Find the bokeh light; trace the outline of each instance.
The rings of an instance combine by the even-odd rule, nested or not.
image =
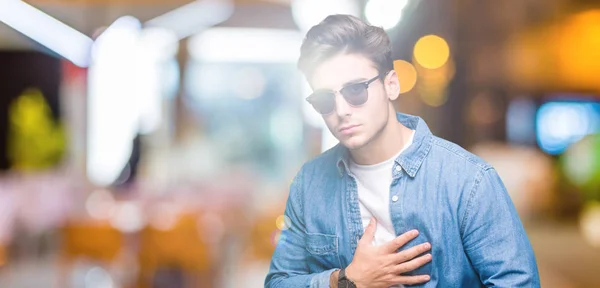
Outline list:
[[[276,225],[279,230],[286,230],[290,228],[291,226],[291,221],[288,217],[284,215],[280,215],[276,220]]]
[[[447,92],[441,87],[424,87],[419,88],[419,95],[422,101],[427,105],[433,107],[439,107],[443,105],[447,102],[448,96]]]
[[[330,0],[326,1],[318,0],[293,0],[291,3],[292,15],[295,22],[300,29],[300,30],[305,32],[309,30],[312,26],[316,25],[329,15],[336,14],[346,14],[358,16],[360,12],[360,9],[356,1],[348,0]]]
[[[569,181],[584,192],[585,199],[595,199],[600,200],[600,134],[594,134],[585,137],[579,141],[571,145],[562,156],[561,161],[561,165],[565,175]]]
[[[143,228],[144,224],[144,220],[140,205],[134,202],[130,201],[124,201],[117,204],[116,212],[114,214],[112,218],[111,216],[110,222],[113,227],[125,233],[134,233],[139,231]]]
[[[104,189],[100,189],[92,192],[88,197],[85,204],[86,209],[88,213],[92,218],[100,220],[106,220],[110,218],[114,214],[116,206],[115,205],[115,200],[110,191]]]
[[[408,0],[370,0],[365,7],[365,14],[367,21],[371,23],[372,25],[381,27],[387,30],[395,27],[400,22],[402,15],[402,11],[408,5]]]
[[[448,60],[450,56],[450,50],[448,44],[444,39],[439,36],[435,35],[428,35],[419,39],[415,45],[414,50],[414,57],[419,64],[425,68],[430,69],[436,69],[442,67]]]
[[[584,208],[581,214],[580,221],[580,228],[583,236],[587,243],[596,248],[600,248],[600,202],[594,201],[596,202],[589,202]]]
[[[179,218],[180,209],[179,206],[174,203],[168,202],[164,202],[158,204],[153,210],[149,221],[151,226],[156,229],[162,231],[168,231],[174,228]]]
[[[417,87],[419,98],[427,105],[433,107],[439,107],[445,104],[448,96],[447,87],[454,76],[455,72],[455,66],[454,62],[451,58],[440,67],[435,69],[430,69],[421,65],[415,58],[414,61],[418,76]]]
[[[402,60],[394,60],[394,69],[398,76],[400,84],[400,94],[407,93],[413,89],[417,81],[417,72],[414,66],[410,63],[406,61]]]
[[[538,143],[541,149],[549,154],[555,155],[563,153],[570,145],[578,141],[587,135],[598,131],[600,120],[600,104],[592,103],[562,102],[549,102],[544,104],[538,109],[537,116],[537,124],[536,131]]]
[[[85,288],[110,288],[114,287],[114,283],[112,278],[108,272],[104,269],[100,267],[94,267],[87,272],[85,276]]]

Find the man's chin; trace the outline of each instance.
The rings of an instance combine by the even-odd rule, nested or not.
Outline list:
[[[355,150],[359,149],[363,147],[365,143],[358,137],[352,137],[348,139],[345,139],[342,141],[341,142],[347,149],[351,150]]]

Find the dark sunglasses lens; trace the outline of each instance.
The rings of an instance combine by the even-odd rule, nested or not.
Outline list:
[[[368,97],[367,89],[366,85],[362,83],[358,83],[344,87],[340,92],[348,103],[354,106],[358,106],[363,104],[367,101]]]
[[[335,95],[332,93],[328,92],[324,92],[322,93],[317,93],[312,96],[310,102],[315,110],[319,113],[324,115],[327,114],[332,113],[335,108]]]

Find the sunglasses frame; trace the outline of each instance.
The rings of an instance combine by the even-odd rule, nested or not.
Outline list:
[[[368,101],[369,97],[368,93],[368,89],[371,83],[375,82],[378,79],[383,77],[388,74],[386,73],[383,73],[379,74],[373,78],[363,82],[354,83],[341,88],[340,90],[336,91],[331,91],[331,94],[334,99],[334,107],[331,112],[326,113],[322,113],[317,109],[316,109],[311,101],[315,98],[314,93],[307,97],[306,98],[305,100],[310,103],[317,112],[318,113],[322,115],[328,115],[334,112],[336,107],[335,103],[336,99],[336,94],[340,93],[344,99],[350,106],[355,107],[359,107],[363,105]],[[346,98],[341,91],[344,89],[354,85],[364,85],[365,91],[367,94],[364,103],[357,105],[355,105],[349,102]]]

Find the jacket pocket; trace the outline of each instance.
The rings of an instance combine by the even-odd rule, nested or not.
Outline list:
[[[309,253],[308,265],[312,273],[313,272],[318,272],[335,268],[341,268],[338,247],[338,236],[334,235],[321,234],[317,233],[307,233],[306,244],[306,248]]]

